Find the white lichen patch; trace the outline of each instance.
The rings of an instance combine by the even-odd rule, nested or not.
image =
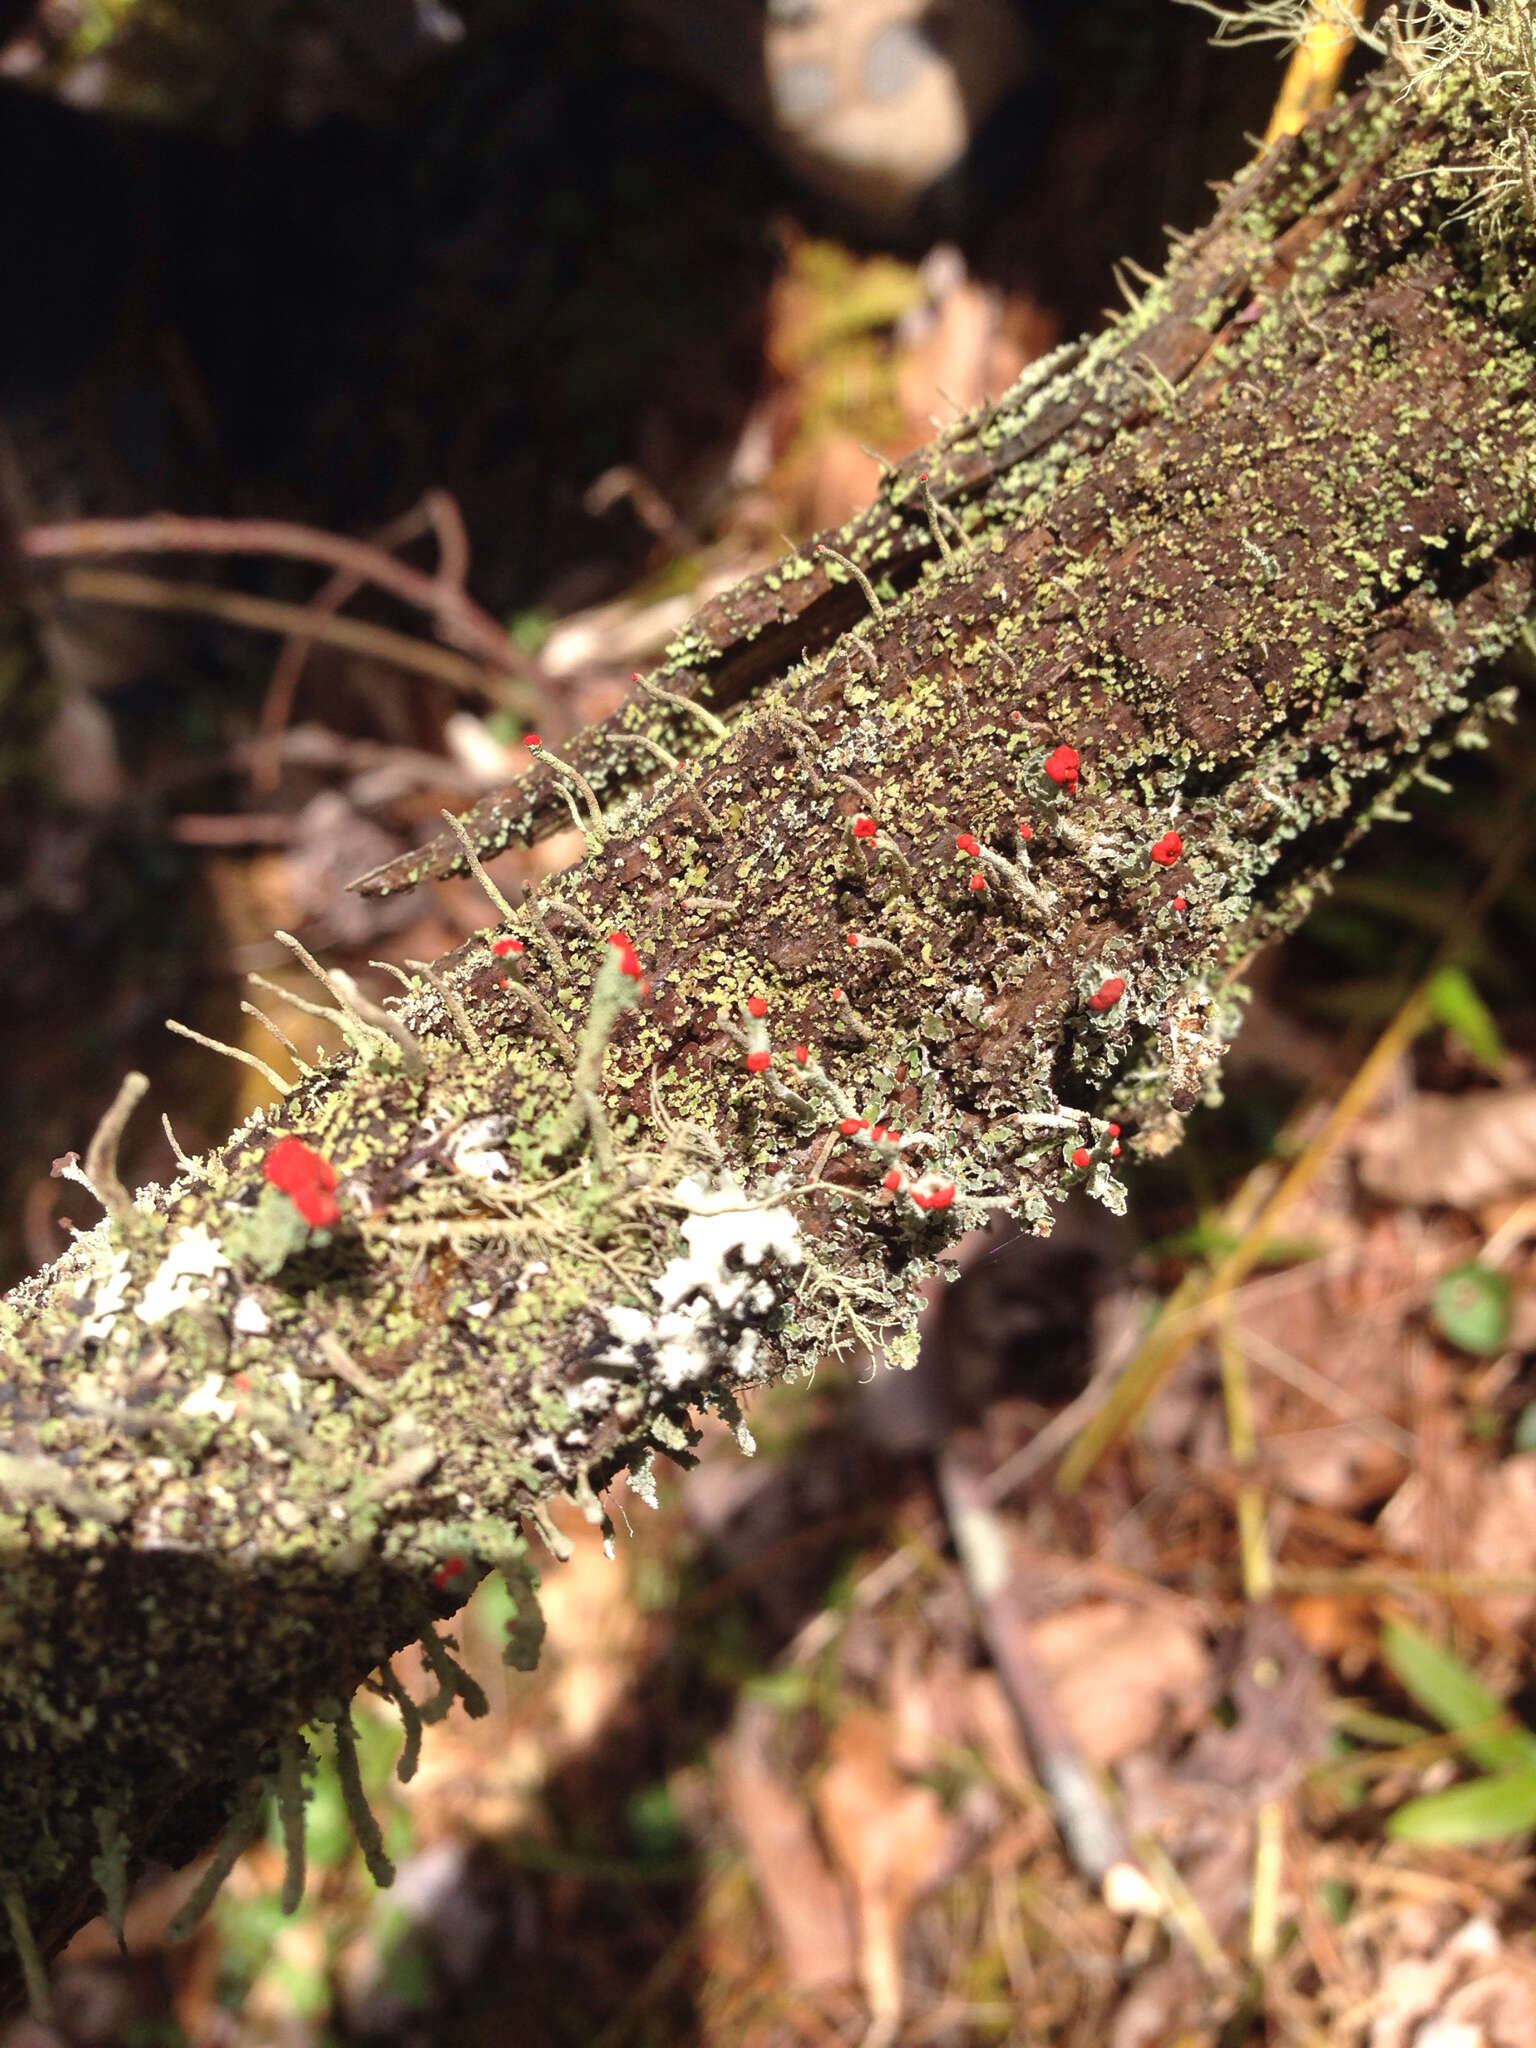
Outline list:
[[[82,1336],[88,1340],[99,1341],[105,1339],[111,1331],[116,1318],[127,1306],[129,1289],[128,1278],[129,1260],[126,1251],[117,1250],[108,1260],[89,1302],[89,1311],[81,1326]]]
[[[242,1335],[259,1336],[266,1335],[270,1328],[270,1321],[264,1309],[255,1295],[243,1295],[236,1303],[232,1315],[232,1328]]]
[[[228,1422],[236,1412],[235,1403],[222,1396],[223,1376],[217,1372],[206,1376],[202,1383],[178,1405],[178,1412],[191,1418],[210,1416],[221,1422]]]
[[[210,1288],[205,1284],[229,1269],[230,1261],[205,1224],[200,1224],[179,1234],[145,1288],[142,1298],[135,1306],[135,1315],[148,1326],[155,1326],[194,1301],[208,1298]]]
[[[469,1178],[484,1181],[509,1180],[513,1177],[511,1167],[499,1146],[506,1133],[506,1122],[499,1117],[483,1116],[464,1123],[444,1147],[444,1157],[454,1171]]]
[[[758,1377],[759,1334],[753,1326],[771,1313],[779,1297],[767,1269],[774,1266],[794,1272],[804,1264],[798,1223],[787,1207],[755,1205],[728,1175],[717,1188],[687,1177],[672,1192],[688,1213],[681,1227],[688,1254],[670,1260],[654,1284],[661,1310],[657,1316],[617,1303],[604,1311],[612,1342],[598,1362],[640,1368],[671,1393],[701,1384],[724,1370],[745,1381]]]

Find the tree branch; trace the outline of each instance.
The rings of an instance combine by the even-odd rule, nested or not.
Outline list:
[[[600,850],[382,1007],[334,973],[317,984],[349,1047],[172,1188],[150,1189],[9,1298],[3,1324],[9,1450],[1,1464],[1,1872],[11,1925],[46,1954],[99,1905],[108,1839],[140,1866],[249,1825],[256,1780],[296,1798],[292,1736],[425,1630],[441,1684],[429,1720],[465,1685],[434,1629],[498,1565],[518,1601],[511,1657],[536,1654],[530,1538],[560,1494],[588,1509],[618,1475],[645,1496],[653,1451],[683,1452],[700,1403],[738,1419],[742,1393],[855,1340],[913,1357],[917,1282],[953,1236],[1004,1206],[1040,1229],[1074,1186],[1118,1204],[1116,1142],[1169,1145],[1238,1024],[1235,972],[1257,942],[1296,921],[1352,840],[1437,757],[1480,736],[1532,604],[1532,350],[1519,278],[1531,255],[1528,221],[1495,245],[1452,219],[1442,171],[1486,142],[1465,82],[1449,71],[1412,102],[1380,83],[1245,174],[1134,312],[884,479],[872,509],[831,541],[877,588],[878,617],[835,556],[798,555],[707,607],[673,650],[660,685],[733,716],[717,735],[664,696],[640,698],[569,754],[607,806]],[[564,822],[557,775],[541,768],[475,821],[489,845]],[[693,764],[684,778],[612,734],[644,729]],[[465,863],[456,837],[372,884]]]

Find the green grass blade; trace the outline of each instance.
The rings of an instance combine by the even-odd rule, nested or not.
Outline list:
[[[1408,1801],[1394,1812],[1387,1823],[1387,1833],[1396,1840],[1427,1846],[1471,1846],[1522,1833],[1536,1826],[1536,1767],[1502,1775],[1486,1777]]]
[[[1510,1725],[1506,1707],[1457,1656],[1409,1625],[1391,1620],[1383,1628],[1383,1654],[1395,1676],[1415,1702],[1449,1731],[1464,1736],[1466,1752],[1487,1770],[1498,1773],[1536,1771],[1536,1735],[1518,1723]]]

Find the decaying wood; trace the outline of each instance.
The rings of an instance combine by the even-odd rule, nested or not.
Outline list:
[[[654,682],[726,719],[724,733],[653,692],[472,821],[485,847],[587,816],[571,767],[605,806],[584,862],[413,983],[388,1006],[319,969],[313,998],[342,1016],[350,1047],[168,1189],[150,1189],[12,1296],[5,1311],[0,1882],[19,1945],[47,1953],[99,1905],[111,1874],[252,1824],[251,1787],[270,1780],[291,1812],[302,1782],[301,1723],[328,1717],[399,1647],[428,1632],[447,1698],[461,1681],[434,1633],[488,1569],[507,1571],[519,1606],[512,1656],[536,1651],[529,1530],[558,1495],[589,1507],[620,1477],[644,1496],[654,1450],[684,1451],[700,1403],[737,1417],[743,1392],[850,1341],[911,1358],[917,1282],[953,1236],[1003,1206],[1046,1228],[1054,1199],[1076,1185],[1117,1201],[1117,1145],[1171,1143],[1238,1023],[1235,970],[1257,941],[1295,921],[1353,838],[1439,756],[1481,738],[1532,605],[1530,227],[1506,218],[1498,244],[1452,216],[1459,196],[1436,171],[1479,147],[1477,98],[1452,74],[1412,101],[1379,84],[1247,172],[1137,310],[887,476],[861,520],[704,609]],[[382,890],[466,859],[452,835],[371,881]]]

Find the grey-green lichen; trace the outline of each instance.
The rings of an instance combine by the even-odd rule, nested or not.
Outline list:
[[[1119,1202],[1119,1144],[1172,1142],[1181,1113],[1210,1090],[1240,1011],[1233,977],[1254,943],[1293,920],[1357,833],[1495,710],[1489,670],[1532,608],[1532,353],[1518,270],[1457,230],[1437,172],[1466,142],[1385,83],[1246,174],[1136,308],[884,479],[871,509],[830,540],[876,591],[808,552],[707,605],[645,695],[565,751],[603,809],[586,860],[518,910],[488,899],[486,931],[381,1002],[317,968],[316,1001],[347,1014],[349,1046],[168,1188],[144,1190],[6,1303],[0,1593],[0,1873],[47,1948],[107,1889],[106,1839],[144,1856],[189,1854],[226,1813],[248,1826],[251,1784],[302,1797],[293,1731],[337,1704],[406,1642],[426,1636],[493,1567],[515,1588],[514,1662],[537,1652],[532,1543],[558,1544],[546,1503],[565,1495],[595,1517],[614,1478],[649,1496],[654,1452],[687,1453],[694,1409],[711,1402],[745,1434],[742,1399],[761,1376],[804,1373],[837,1344],[911,1360],[919,1282],[958,1232],[1005,1208],[1039,1228],[1074,1187]],[[472,823],[488,849],[564,823],[559,774],[545,766]],[[335,1177],[300,1200],[266,1171],[282,1138]],[[453,836],[374,879],[381,889],[467,861]],[[456,1694],[448,1664],[435,1702],[404,1706],[405,1736]],[[614,734],[647,735],[689,770],[678,773]]]

